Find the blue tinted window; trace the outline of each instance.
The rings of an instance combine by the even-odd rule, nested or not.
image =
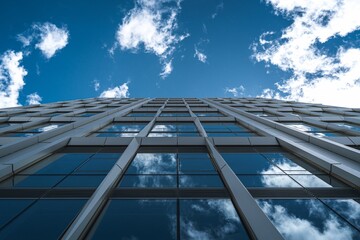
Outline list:
[[[83,199],[46,199],[42,200],[39,200],[4,228],[0,231],[1,238],[6,239],[56,239],[60,237],[63,232],[75,217],[85,202]]]
[[[114,199],[109,201],[108,205],[104,210],[103,214],[99,217],[98,221],[90,234],[89,238],[94,239],[176,239],[177,224],[176,219],[176,200],[116,200]]]
[[[172,153],[138,153],[128,168],[127,173],[146,174],[176,174],[177,169],[177,165],[176,154]]]
[[[199,200],[180,200],[180,239],[235,239],[249,239],[248,235],[231,201],[227,199],[203,199]]]
[[[107,175],[72,175],[68,176],[63,180],[55,187],[59,188],[95,188],[100,185],[100,184],[105,177]]]
[[[147,188],[176,188],[177,186],[177,179],[176,175],[125,175],[121,181],[119,186],[122,187]]]
[[[53,176],[43,175],[16,175],[0,183],[0,188],[50,188],[54,186],[61,181],[64,177],[65,176],[57,176],[51,175]]]
[[[275,199],[271,200],[258,200],[259,205],[275,226],[284,237],[286,239],[353,239],[357,239],[360,232],[348,223],[345,220],[330,209],[319,200],[311,199]]]
[[[15,217],[29,206],[35,200],[27,199],[0,199],[0,228],[1,228],[12,219]]]

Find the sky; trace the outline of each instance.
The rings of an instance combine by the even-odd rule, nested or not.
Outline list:
[[[317,103],[356,108],[360,108],[360,16],[360,1],[356,0],[143,0],[93,0],[89,1],[53,0],[5,0],[0,2],[0,108],[86,98],[101,97],[261,97]]]

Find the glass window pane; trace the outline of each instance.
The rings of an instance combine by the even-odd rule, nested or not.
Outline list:
[[[129,174],[176,174],[177,170],[177,162],[175,153],[138,153],[130,165],[126,173]]]
[[[284,174],[283,172],[264,157],[260,154],[256,153],[223,153],[222,155],[225,160],[236,174]]]
[[[216,173],[216,171],[210,160],[211,159],[180,159],[179,164],[180,170],[179,168],[179,173],[184,174],[202,174]]]
[[[259,205],[275,226],[284,237],[286,239],[356,239],[359,235],[359,231],[358,231],[318,200],[312,199],[275,199],[271,200],[258,200]]]
[[[301,186],[288,176],[286,175],[237,175],[238,177],[245,187],[256,187],[275,188],[301,188]]]
[[[150,188],[176,188],[177,186],[177,179],[176,175],[125,175],[121,181],[119,185],[119,187]]]
[[[322,201],[338,214],[344,218],[360,230],[360,205],[359,200],[356,201],[352,199],[323,199]]]
[[[179,187],[182,188],[222,188],[224,187],[222,182],[219,176],[217,175],[180,175],[179,178]]]
[[[176,239],[177,224],[176,221],[176,200],[122,200],[114,199],[109,201],[108,205],[103,212],[95,226],[89,235],[89,239]]]
[[[71,175],[69,176],[68,176],[55,187],[59,188],[94,188],[98,187],[106,175]]]
[[[34,200],[30,199],[0,199],[0,226],[1,228],[7,223],[21,212],[31,204]]]
[[[61,181],[64,177],[65,176],[58,175],[54,176],[34,175],[16,175],[12,177],[11,177],[0,183],[0,188],[50,188],[54,186]]]
[[[313,188],[324,188],[341,187],[345,187],[347,186],[338,181],[328,175],[298,175],[292,174],[291,177],[304,187]]]
[[[94,154],[88,153],[66,153],[68,154],[55,155],[43,160],[40,162],[29,168],[22,171],[22,174],[68,174],[72,172],[73,171],[84,162],[91,156]]]
[[[249,239],[248,235],[233,205],[231,201],[227,199],[203,199],[199,200],[180,200],[180,238],[183,239],[244,239]]]
[[[86,200],[82,199],[43,199],[38,201],[4,228],[1,232],[1,238],[6,239],[55,239],[59,238],[62,233],[75,217],[78,212],[80,211]]]
[[[84,164],[78,169],[77,168],[76,173],[81,174],[81,173],[86,174],[100,174],[104,173],[104,174],[108,173],[113,166],[117,160],[118,159],[104,159],[96,158],[92,158]]]

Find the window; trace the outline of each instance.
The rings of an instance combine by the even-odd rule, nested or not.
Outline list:
[[[144,199],[140,200],[136,199],[111,199],[100,217],[88,237],[92,239],[194,239],[249,239],[248,235],[232,203],[229,199]],[[117,228],[113,227],[113,222],[116,222]]]
[[[121,149],[112,148],[108,148],[78,149],[77,152],[71,152],[72,148],[68,148],[58,153],[52,155],[5,180],[0,183],[0,188],[11,188],[11,189],[26,188],[93,188],[97,187],[121,155],[118,151],[121,151]]]
[[[273,117],[277,115],[274,115],[274,114],[262,111],[250,111],[247,113],[250,113],[260,117]]]
[[[202,125],[207,133],[208,137],[233,137],[238,136],[240,137],[257,136],[257,135],[246,128],[236,123],[232,122],[203,122]]]
[[[245,186],[251,188],[303,188],[311,191],[311,189],[328,188],[332,188],[345,189],[350,187],[340,181],[320,170],[306,163],[302,160],[290,154],[283,151],[279,148],[262,148],[258,150],[257,149],[247,148],[230,149],[223,148],[222,156]]]
[[[306,123],[300,122],[280,122],[280,123],[290,127],[299,131],[305,132],[311,135],[318,137],[330,137],[343,136],[340,134],[335,132],[329,131],[320,127],[317,127]]]
[[[55,129],[60,127],[68,123],[60,122],[53,122],[49,123],[43,124],[28,128],[27,129],[16,132],[11,132],[4,134],[4,136],[9,137],[28,137]]]
[[[152,153],[138,153],[132,161],[119,185],[120,188],[200,188],[224,188],[221,180],[211,161],[210,156],[204,152],[170,152],[166,153],[162,152],[154,152]]]
[[[103,137],[133,137],[137,135],[147,124],[148,123],[138,122],[113,122],[113,123],[97,131],[90,135],[90,136]]]
[[[199,117],[224,117],[224,115],[222,113],[218,112],[194,112],[195,115]]]
[[[125,116],[130,117],[154,117],[156,114],[156,112],[132,112],[127,115]]]
[[[162,117],[190,117],[190,114],[187,112],[163,112],[159,115]]]
[[[4,226],[1,230],[0,234],[2,239],[27,239],[31,238],[44,239],[56,239],[60,238],[63,232],[76,216],[86,201],[86,199],[42,199],[38,200],[32,199],[18,199],[9,201],[9,200],[0,199],[0,207],[2,210],[2,225]]]
[[[90,117],[95,115],[102,112],[92,112],[88,111],[90,112],[86,112],[75,115],[77,117]]]
[[[186,122],[176,122],[170,123],[164,122],[160,122],[155,124],[151,131],[148,135],[148,137],[174,137],[193,136],[200,136],[194,123]]]

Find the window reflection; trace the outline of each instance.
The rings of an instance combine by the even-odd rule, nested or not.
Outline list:
[[[29,128],[26,129],[18,132],[12,132],[5,134],[4,135],[4,136],[11,137],[29,137],[45,132],[50,131],[66,124],[67,123],[46,123],[48,124],[44,124]]]
[[[129,123],[125,123],[115,122],[103,128],[98,130],[91,135],[91,136],[102,137],[134,137],[148,124],[146,123],[139,122]]]
[[[359,231],[357,230],[323,204],[321,201],[313,199],[299,199],[295,200],[291,199],[283,200],[258,200],[258,204],[283,236],[287,239],[356,239],[359,235]]]
[[[157,123],[148,135],[148,137],[176,137],[195,136],[200,136],[195,125],[196,124],[190,123]]]
[[[252,136],[256,136],[258,135],[252,132],[248,129],[236,123],[232,122],[218,122],[214,123],[210,122],[203,122],[202,125],[207,133],[208,137],[229,137],[233,136],[245,137]]]
[[[335,132],[331,132],[325,129],[300,122],[281,122],[281,123],[299,131],[308,133],[309,134],[318,137],[326,137],[341,136],[341,134]]]

